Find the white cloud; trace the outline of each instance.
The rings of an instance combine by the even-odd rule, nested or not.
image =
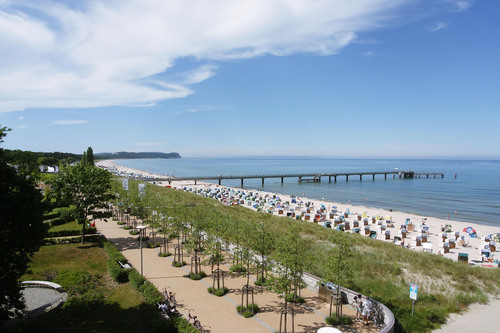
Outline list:
[[[56,120],[58,121],[53,121],[53,124],[56,125],[70,125],[83,124],[88,122],[84,120]]]
[[[29,108],[79,108],[118,105],[148,105],[164,99],[185,97],[193,93],[189,86],[204,81],[215,75],[216,66],[207,64],[219,60],[248,58],[266,54],[281,56],[306,52],[326,55],[335,54],[354,41],[359,33],[372,30],[387,24],[398,17],[397,11],[412,3],[404,0],[318,0],[313,2],[306,0],[138,0],[104,1],[90,0],[70,6],[64,2],[47,0],[17,0],[13,2],[0,0],[0,87],[0,113]],[[175,66],[177,59],[190,59],[198,62],[195,69],[189,69],[176,76]]]
[[[442,30],[447,28],[448,26],[448,24],[441,22],[437,22],[431,27],[429,29],[430,32],[434,32]]]
[[[24,116],[19,116],[19,120],[24,120],[25,119]]]
[[[452,4],[455,10],[460,11],[464,11],[469,9],[473,4],[474,0],[443,0],[446,2]]]

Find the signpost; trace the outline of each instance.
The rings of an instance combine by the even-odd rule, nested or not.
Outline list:
[[[417,299],[417,295],[418,287],[417,285],[412,283],[411,285],[410,283],[410,299],[412,299],[412,315],[413,317],[414,309],[414,304]]]

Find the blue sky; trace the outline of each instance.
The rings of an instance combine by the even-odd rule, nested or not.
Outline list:
[[[221,0],[196,0],[48,1],[0,0],[0,125],[13,128],[3,144],[3,148],[39,151],[59,151],[81,153],[92,145],[94,152],[137,151],[179,152],[183,157],[284,155],[360,157],[500,158],[500,20],[500,1],[492,0],[327,0],[261,0],[243,1]]]

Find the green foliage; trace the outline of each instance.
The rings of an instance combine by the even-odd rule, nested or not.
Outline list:
[[[59,217],[66,222],[68,222],[73,221],[77,219],[77,212],[74,207],[56,207],[58,208],[54,208],[53,212],[59,214]]]
[[[347,316],[341,316],[337,317],[337,316],[334,312],[331,316],[327,317],[325,321],[326,321],[327,324],[332,326],[343,325],[352,325],[353,321],[353,320],[351,317]]]
[[[127,270],[123,269],[116,260],[111,259],[107,261],[107,265],[108,271],[110,275],[115,281],[119,283],[123,283],[128,282],[128,274]]]
[[[138,235],[139,233],[140,232],[136,230],[133,230],[129,231],[129,234],[132,235]]]
[[[189,274],[189,278],[193,280],[200,280],[205,277],[207,276],[205,272],[203,271],[199,272],[198,274],[192,273]]]
[[[207,290],[210,293],[214,295],[219,297],[223,296],[229,292],[229,289],[226,287],[218,289],[213,290],[215,289],[212,287],[208,287]]]
[[[229,273],[242,273],[246,272],[246,267],[241,263],[233,265],[232,265],[229,270]]]
[[[160,252],[159,251],[158,256],[163,257],[168,257],[172,255],[172,253],[168,252],[166,253]]]
[[[128,277],[131,284],[136,290],[140,291],[142,286],[145,282],[146,280],[138,271],[134,269],[130,269],[128,273]]]
[[[61,230],[57,231],[49,231],[47,235],[47,237],[59,237],[74,236],[81,235],[81,230]],[[97,234],[97,229],[94,227],[90,227],[88,228],[87,229],[87,235]]]
[[[290,293],[292,294],[288,294],[285,298],[287,302],[294,303],[298,303],[302,304],[306,302],[304,298],[300,296],[298,296],[294,293]]]
[[[260,308],[255,304],[250,304],[248,308],[247,307],[237,306],[237,312],[241,314],[243,317],[248,318],[252,317],[253,315],[258,313],[260,310]],[[253,311],[252,313],[252,309],[253,307]]]
[[[82,236],[75,236],[77,237],[63,238],[50,238],[44,239],[43,244],[44,245],[66,244],[75,243],[81,243],[82,241]],[[100,235],[94,234],[96,235],[86,235],[84,239],[88,242],[98,242],[101,237],[101,235]]]
[[[184,261],[183,260],[181,264],[181,262],[173,261],[172,264],[172,266],[177,267],[177,268],[185,266],[187,263]]]
[[[0,325],[8,318],[10,310],[15,314],[19,314],[24,307],[20,292],[18,280],[26,271],[31,255],[37,251],[43,243],[43,238],[48,228],[43,222],[43,213],[45,209],[40,192],[34,188],[32,183],[9,166],[0,158],[0,227],[2,238],[0,245],[0,294]],[[0,131],[0,139],[4,137],[7,130],[4,126]]]
[[[84,236],[85,232],[87,218],[91,215],[96,219],[109,217],[109,213],[103,208],[107,208],[107,203],[115,197],[111,192],[111,174],[106,170],[90,165],[82,163],[78,164],[64,168],[60,172],[58,177],[52,185],[51,192],[56,199],[67,202],[73,205],[78,222],[82,223],[82,233]]]

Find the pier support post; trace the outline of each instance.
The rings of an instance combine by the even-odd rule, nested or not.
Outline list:
[[[264,178],[262,178],[262,187],[264,187]]]
[[[386,181],[387,178],[387,174],[384,174],[385,178]]]
[[[348,182],[349,177],[350,176],[346,175],[346,182]]]
[[[241,178],[241,188],[243,188],[244,184],[244,180],[245,179]]]
[[[373,176],[373,180],[375,180],[375,174],[371,175]]]
[[[362,181],[362,174],[360,174],[360,181]]]
[[[221,178],[219,178],[218,181],[218,185],[221,185]]]
[[[194,180],[194,184],[197,185],[197,180]]]
[[[334,176],[334,182],[337,182],[337,176]]]
[[[329,176],[329,183],[331,183],[331,176]]]
[[[284,183],[284,177],[281,177],[281,185],[285,184]]]

